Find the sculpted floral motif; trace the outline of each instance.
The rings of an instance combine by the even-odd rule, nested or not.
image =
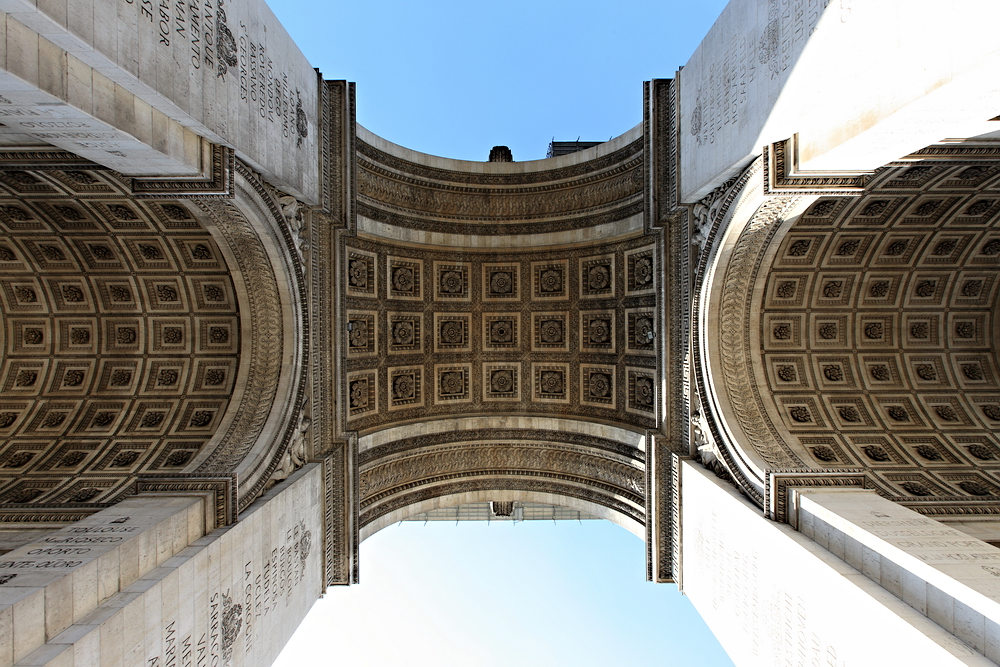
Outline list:
[[[635,389],[634,394],[636,403],[641,406],[652,407],[654,399],[654,390],[652,378],[640,377],[635,380]]]
[[[901,484],[901,487],[909,494],[913,496],[918,496],[920,497],[933,495],[931,491],[924,485],[917,482],[909,481]]]
[[[452,395],[464,393],[464,376],[462,372],[453,372],[444,372],[440,379],[441,393],[444,395]]]
[[[443,272],[440,278],[440,289],[442,293],[449,294],[462,294],[464,286],[464,280],[461,272],[452,270]]]
[[[176,384],[179,378],[179,372],[174,369],[161,369],[156,383],[161,386],[172,386]]]
[[[490,279],[490,292],[493,294],[507,295],[512,293],[514,285],[513,275],[507,271],[496,271],[491,274]]]
[[[899,421],[901,422],[910,420],[909,414],[907,410],[901,406],[889,406],[886,411],[889,417],[895,421]]]
[[[156,428],[164,421],[164,413],[160,412],[147,412],[143,417],[141,421],[141,428]]]
[[[39,248],[45,258],[49,261],[64,261],[66,258],[64,252],[59,247],[52,245],[40,245]]]
[[[349,333],[349,345],[353,348],[366,348],[368,344],[368,324],[366,320],[353,320],[351,323],[352,327]]]
[[[513,371],[505,369],[493,370],[490,375],[490,382],[491,390],[496,393],[505,393],[513,390],[514,382]]]
[[[636,286],[643,286],[651,284],[653,279],[653,272],[652,259],[648,257],[641,257],[636,260],[634,266],[634,279]]]
[[[23,303],[33,303],[37,302],[37,296],[35,290],[29,287],[19,286],[14,288],[14,293],[17,300]]]
[[[870,296],[877,298],[882,298],[888,295],[890,284],[888,281],[873,281],[870,285],[869,290]]]
[[[72,303],[76,303],[84,301],[84,293],[78,286],[72,285],[62,285],[61,289],[64,301]]]
[[[916,296],[926,298],[934,296],[936,289],[937,282],[932,280],[927,280],[919,282],[915,289]]]
[[[163,341],[167,344],[180,344],[183,339],[183,330],[179,327],[164,327],[163,332]]]
[[[214,414],[210,411],[195,411],[190,420],[190,425],[197,428],[203,428],[208,426],[212,421]]]
[[[349,284],[354,287],[359,288],[368,288],[368,262],[363,259],[354,259],[349,262]]]
[[[597,318],[592,318],[588,328],[589,341],[593,344],[603,344],[609,341],[611,333],[611,323],[609,319]]]
[[[897,240],[886,247],[885,255],[892,256],[899,256],[904,254],[908,246],[908,240]]]
[[[1000,421],[1000,405],[994,404],[987,404],[982,406],[982,410],[986,417],[994,421]]]
[[[103,411],[96,414],[91,423],[93,427],[103,428],[108,426],[114,422],[116,416],[116,412]]]
[[[561,320],[552,319],[541,321],[539,327],[539,334],[543,342],[553,344],[562,343],[564,339],[563,324]]]
[[[940,256],[945,256],[950,254],[957,246],[957,241],[953,239],[948,239],[940,242],[936,245],[932,253],[933,255]]]
[[[605,373],[591,373],[589,384],[589,392],[592,397],[604,398],[609,396],[611,392],[612,379],[610,375]]]
[[[825,340],[832,340],[837,338],[838,332],[838,327],[836,323],[824,323],[819,326],[818,331],[819,337]]]
[[[982,290],[983,282],[980,280],[968,280],[962,286],[962,295],[967,297],[974,298],[979,296]]]
[[[72,343],[78,345],[88,344],[90,341],[90,331],[85,328],[72,328],[70,331],[70,338]]]
[[[845,422],[856,423],[861,421],[861,415],[855,406],[843,406],[839,408],[838,413]]]
[[[156,286],[157,297],[159,301],[168,302],[176,302],[179,298],[176,288],[171,285],[161,284]]]
[[[509,320],[499,320],[491,323],[490,330],[490,341],[494,344],[504,344],[513,342],[513,322]]]
[[[870,375],[874,380],[886,382],[892,380],[889,368],[885,365],[874,365],[870,367]]]
[[[829,462],[837,461],[837,457],[834,451],[830,447],[822,446],[812,447],[813,456],[820,461]]]
[[[351,408],[363,408],[368,406],[368,383],[367,379],[360,379],[351,382],[349,385]]]
[[[205,385],[210,386],[220,386],[225,382],[226,376],[225,371],[218,369],[209,369],[205,374]]]
[[[860,216],[873,217],[882,215],[888,207],[890,201],[884,200],[875,200],[870,203],[861,211]]]
[[[959,417],[954,408],[948,405],[940,405],[935,408],[935,411],[939,418],[945,421],[959,421]]]
[[[984,380],[984,375],[981,366],[975,363],[969,364],[962,364],[961,367],[963,374],[969,379],[975,381]]]
[[[879,322],[874,323],[867,323],[864,328],[865,337],[874,340],[882,339],[883,335],[883,324]]]
[[[823,295],[828,298],[837,298],[842,295],[843,287],[843,281],[829,281],[823,285]]]
[[[784,299],[795,297],[797,283],[793,281],[781,281],[775,290],[776,297]]]
[[[451,344],[462,344],[465,340],[465,327],[463,321],[452,320],[441,323],[440,331],[441,339],[444,343]]]
[[[123,206],[120,204],[109,204],[108,209],[112,215],[121,220],[137,220],[140,218],[127,206]]]
[[[542,293],[557,293],[562,291],[563,280],[562,271],[555,269],[547,269],[541,272],[539,283],[539,288]]]
[[[927,339],[930,334],[930,329],[927,322],[916,322],[910,326],[910,336],[916,339]]]
[[[824,365],[822,370],[825,378],[830,381],[835,382],[843,381],[844,377],[843,371],[840,365],[829,364],[831,365]]]
[[[976,216],[981,216],[986,213],[992,208],[994,201],[992,200],[980,200],[970,205],[965,211],[965,215]]]
[[[603,290],[609,288],[611,276],[608,265],[597,265],[592,267],[588,270],[587,277],[587,284],[591,290]]]
[[[71,387],[80,386],[83,382],[85,375],[84,371],[76,369],[72,369],[65,372],[63,379],[63,386],[69,386]]]
[[[415,393],[415,383],[413,374],[403,374],[394,378],[393,383],[393,399],[402,400],[413,398]]]
[[[958,483],[959,487],[971,495],[978,496],[985,496],[993,494],[993,490],[987,485],[981,482],[973,481],[963,481]]]
[[[653,337],[653,321],[651,317],[638,317],[635,322],[635,328],[634,333],[636,346],[646,346],[650,345]]]
[[[795,241],[788,247],[787,254],[790,256],[805,256],[808,252],[811,245],[811,240],[800,239]]]
[[[850,239],[842,242],[836,251],[836,255],[841,256],[850,256],[856,253],[860,246],[860,241],[855,239]]]
[[[968,339],[975,337],[975,326],[969,322],[958,322],[955,326],[955,337],[960,338]]]
[[[930,200],[922,203],[914,209],[914,214],[923,217],[930,215],[937,210],[942,202],[939,200]]]
[[[996,460],[996,453],[989,447],[980,443],[976,443],[968,446],[968,451],[976,458],[980,460]]]
[[[563,373],[558,371],[543,371],[540,376],[539,384],[541,393],[546,394],[560,394],[563,390]]]
[[[862,448],[863,452],[871,459],[878,462],[886,462],[890,461],[890,457],[883,447],[876,445],[869,445]]]
[[[109,261],[114,259],[114,255],[108,247],[104,245],[90,245],[89,250],[94,258],[101,261]]]
[[[781,365],[777,367],[776,374],[781,381],[788,382],[795,382],[797,379],[797,375],[795,367],[790,365]]]
[[[414,273],[412,269],[408,267],[397,267],[393,270],[392,277],[393,286],[396,291],[403,292],[412,292],[414,285]]]
[[[41,345],[44,341],[44,335],[42,329],[30,328],[26,328],[23,333],[25,344],[32,345]]]
[[[789,415],[793,421],[801,423],[813,422],[809,409],[803,406],[794,406],[789,409]]]
[[[128,302],[132,301],[132,297],[131,290],[126,287],[117,285],[110,285],[108,289],[112,301],[117,302]]]
[[[392,327],[392,337],[395,345],[412,345],[414,341],[414,326],[412,322],[408,321],[396,321]]]

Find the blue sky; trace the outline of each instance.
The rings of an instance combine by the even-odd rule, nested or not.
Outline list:
[[[492,145],[508,145],[517,161],[543,158],[550,140],[605,140],[629,130],[642,119],[642,81],[670,77],[685,63],[726,3],[719,0],[673,1],[506,0],[502,3],[462,2],[456,0],[306,3],[301,0],[282,0],[268,3],[310,62],[328,78],[357,82],[358,122],[381,137],[415,150],[465,160],[486,160]],[[545,667],[631,664],[710,667],[731,664],[690,604],[673,586],[645,583],[643,542],[620,527],[602,521],[480,524],[409,523],[384,529],[361,545],[361,586],[331,589],[316,605],[275,665],[281,667],[308,665],[478,667]]]

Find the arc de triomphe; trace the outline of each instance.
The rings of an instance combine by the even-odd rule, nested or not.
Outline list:
[[[6,0],[0,10],[0,541],[0,665],[268,665],[325,587],[358,580],[358,542],[387,525],[428,511],[487,503],[500,515],[523,503],[563,507],[616,522],[646,539],[648,578],[682,587],[738,664],[993,664],[1000,656],[1000,369],[997,354],[1000,283],[1000,59],[993,32],[1000,10],[988,3],[956,3],[946,11],[926,1],[733,0],[676,78],[645,83],[643,123],[610,142],[544,161],[463,162],[421,154],[390,143],[355,124],[353,84],[318,76],[262,1]]]

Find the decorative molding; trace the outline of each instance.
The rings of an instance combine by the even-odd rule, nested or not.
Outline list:
[[[794,134],[791,138],[763,146],[764,180],[764,195],[824,195],[857,196],[862,194],[873,172],[842,172],[804,171],[799,169],[798,136]]]
[[[235,150],[226,146],[214,145],[202,139],[202,162],[204,171],[201,176],[192,178],[175,178],[135,177],[131,179],[131,192],[137,198],[149,198],[218,197],[228,199],[234,198],[236,164]]]
[[[182,474],[178,475],[150,473],[139,475],[136,481],[135,493],[192,493],[211,492],[214,498],[214,507],[215,527],[227,526],[236,522],[238,518],[237,485],[235,474],[204,477],[191,474]]]
[[[639,139],[613,153],[585,163],[548,171],[505,174],[489,174],[443,170],[413,163],[387,154],[363,142],[358,142],[358,211],[367,218],[397,227],[458,234],[501,235],[523,233],[543,233],[586,228],[626,219],[644,210],[640,198],[643,187],[643,141]]]

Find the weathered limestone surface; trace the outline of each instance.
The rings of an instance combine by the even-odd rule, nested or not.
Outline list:
[[[0,665],[98,666],[249,665],[269,666],[322,590],[320,494],[320,466],[311,463],[265,495],[236,524],[204,534],[203,499],[149,496],[128,500],[0,558],[0,578],[14,574],[0,589]]]
[[[200,138],[235,147],[239,156],[264,173],[270,181],[313,203],[318,199],[318,76],[262,0],[184,2],[139,0],[58,0],[38,5],[21,0],[7,0],[0,5],[0,24],[5,38],[0,53],[0,68],[7,71],[0,79],[0,110],[7,132],[57,145],[124,173],[140,175],[193,175],[202,171]]]
[[[799,530],[863,573],[882,587],[963,640],[995,662],[1000,660],[1000,627],[995,620],[1000,618],[1000,550],[946,525],[878,496],[874,491],[804,489],[798,492],[797,509]]]
[[[695,463],[685,462],[681,471],[681,555],[683,566],[681,586],[737,665],[814,664],[843,665],[891,664],[934,665],[992,665],[991,661],[815,542],[786,525],[763,520],[758,512],[732,488]]]
[[[929,0],[868,2],[816,0],[733,0],[680,73],[680,128],[682,200],[694,203],[760,153],[762,146],[799,134],[802,170],[871,170],[929,144],[953,137],[969,137],[997,130],[989,121],[1000,107],[1000,89],[995,76],[1000,56],[989,29],[1000,17],[1000,8],[994,3],[972,1],[942,5]]]

